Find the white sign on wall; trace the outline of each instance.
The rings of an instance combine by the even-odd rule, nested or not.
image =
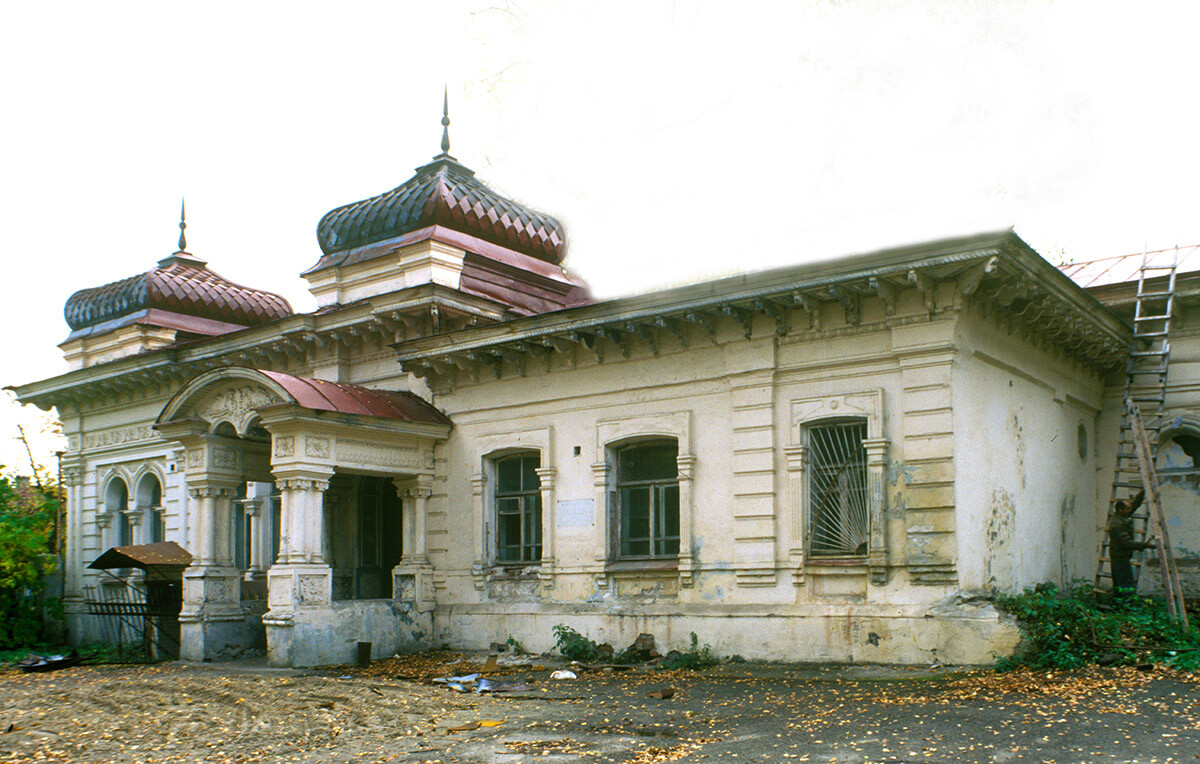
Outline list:
[[[556,512],[557,528],[562,529],[583,528],[592,526],[594,522],[594,500],[590,499],[559,501],[556,506]]]

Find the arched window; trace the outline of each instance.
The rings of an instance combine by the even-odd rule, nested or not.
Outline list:
[[[165,534],[162,504],[162,489],[160,481],[155,474],[147,473],[138,482],[136,492],[136,506],[141,516],[141,521],[145,530],[145,539],[147,543],[157,543],[165,540]]]
[[[105,511],[112,523],[113,531],[113,546],[124,546],[132,544],[132,528],[127,515],[129,493],[127,485],[124,480],[119,477],[113,477],[107,484],[105,492]]]
[[[615,506],[615,513],[618,544],[617,557],[625,559],[678,557],[680,548],[679,476],[677,440],[638,441],[615,449],[616,480],[612,501]]]

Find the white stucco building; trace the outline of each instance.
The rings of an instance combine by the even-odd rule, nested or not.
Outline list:
[[[514,637],[531,650],[549,649],[558,622],[620,647],[647,631],[668,647],[683,646],[692,631],[721,654],[792,660],[985,663],[1013,650],[1019,635],[987,600],[992,592],[1092,576],[1105,513],[1122,370],[1131,335],[1129,323],[1007,231],[750,274],[622,299],[592,302],[582,281],[562,268],[566,239],[557,221],[495,195],[446,152],[397,189],[326,214],[319,227],[320,259],[304,273],[320,307],[298,315],[279,296],[230,284],[181,247],[148,273],[74,295],[68,305],[67,374],[17,387],[21,400],[58,409],[69,440],[67,613],[74,640],[98,638],[87,592],[113,584],[85,566],[112,546],[173,541],[191,552],[179,618],[182,657],[219,659],[262,648],[278,666],[352,661],[357,642],[372,642],[376,656],[428,645],[482,647]],[[1174,404],[1187,411],[1197,404],[1191,356]],[[1200,422],[1182,411],[1179,432]]]

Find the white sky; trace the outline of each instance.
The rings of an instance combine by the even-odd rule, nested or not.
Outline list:
[[[324,211],[397,187],[438,150],[442,83],[450,84],[452,153],[495,189],[560,218],[570,233],[569,265],[603,298],[742,271],[1010,225],[1053,262],[1200,241],[1197,3],[1006,2],[702,2],[698,0],[459,2],[13,2],[0,3],[0,229],[4,240],[0,314],[5,349],[0,386],[61,374],[62,305],[72,292],[147,270],[176,247],[179,198],[187,196],[189,249],[229,279],[285,294],[298,311],[314,307],[298,274],[319,258],[314,228]],[[13,422],[31,415],[0,399],[0,464],[25,462]]]

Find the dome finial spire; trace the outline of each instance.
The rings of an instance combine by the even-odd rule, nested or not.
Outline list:
[[[179,249],[177,250],[181,253],[186,253],[186,240],[185,236],[186,222],[185,198],[181,198],[181,210],[179,227],[180,229],[180,234],[178,244]]]
[[[448,87],[444,85],[444,94],[443,115],[441,122],[443,129],[443,134],[441,140],[441,148],[443,155],[447,155],[450,148],[450,142],[448,134],[448,128],[450,124],[450,120],[448,116]]]

